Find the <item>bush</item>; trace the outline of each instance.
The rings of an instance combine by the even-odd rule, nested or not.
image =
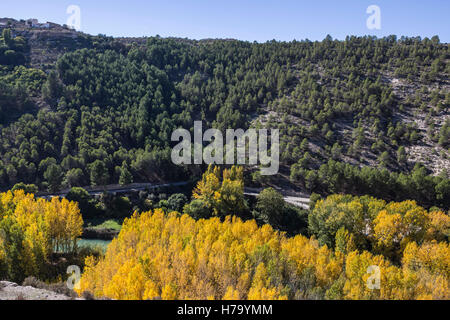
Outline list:
[[[74,201],[78,203],[81,213],[84,219],[96,217],[103,214],[103,211],[98,208],[95,201],[89,194],[86,190],[80,187],[73,187],[69,192],[66,197],[70,201]]]
[[[22,286],[28,286],[39,289],[55,292],[55,293],[65,295],[72,298],[76,298],[77,296],[76,292],[68,288],[66,282],[62,281],[56,283],[48,284],[32,276],[31,276],[29,277],[28,277],[23,281]]]
[[[183,212],[188,215],[195,219],[205,219],[210,218],[212,214],[210,209],[207,206],[202,200],[194,200],[190,203],[185,205],[183,209]]]
[[[21,182],[22,183],[18,183],[10,190],[13,192],[19,190],[25,190],[23,191],[27,194],[35,194],[38,192],[38,188],[36,185],[32,184],[25,184]]]
[[[170,196],[167,202],[168,208],[169,210],[173,211],[182,212],[183,208],[188,201],[187,197],[183,194],[178,193]]]

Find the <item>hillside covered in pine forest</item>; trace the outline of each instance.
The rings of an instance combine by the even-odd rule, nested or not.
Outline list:
[[[255,186],[271,185],[324,194],[338,193],[368,194],[389,200],[413,199],[425,206],[449,207],[450,195],[449,171],[450,123],[450,51],[448,43],[440,43],[439,38],[353,37],[338,41],[328,37],[319,42],[304,41],[255,43],[232,40],[195,40],[156,37],[144,38],[114,38],[88,35],[55,25],[47,30],[32,29],[13,19],[3,19],[0,42],[0,188],[7,190],[19,182],[37,185],[40,191],[56,191],[68,187],[136,182],[179,181],[194,176],[199,177],[202,169],[197,166],[179,167],[170,162],[171,134],[177,127],[192,128],[194,120],[202,120],[204,127],[225,128],[280,128],[281,174],[271,177],[260,176],[253,168],[247,167],[248,180]]]

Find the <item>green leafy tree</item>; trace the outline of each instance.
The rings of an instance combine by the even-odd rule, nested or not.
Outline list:
[[[183,209],[183,212],[188,215],[195,219],[206,219],[211,217],[212,216],[212,212],[210,208],[201,200],[196,199],[191,202],[190,203],[185,205]]]
[[[84,174],[81,168],[74,168],[76,169],[72,169],[67,172],[64,179],[63,184],[69,187],[79,187],[83,185],[84,179]]]
[[[170,196],[167,201],[168,209],[171,210],[179,212],[182,212],[184,207],[188,201],[187,197],[183,194],[178,193]]]
[[[63,178],[61,167],[55,164],[51,164],[47,169],[44,174],[44,177],[48,184],[48,190],[51,192],[55,192],[59,190],[61,186],[62,180],[62,176]]]
[[[91,165],[90,173],[91,185],[96,186],[103,186],[107,184],[109,179],[109,174],[107,169],[103,161],[99,160],[94,161]]]
[[[12,191],[23,190],[28,194],[33,194],[35,195],[39,190],[37,186],[33,184],[26,184],[22,182],[15,185],[14,186],[11,190]]]
[[[124,161],[120,170],[120,174],[119,183],[120,185],[124,185],[131,184],[133,181],[133,177],[129,169],[128,165],[126,161]]]
[[[406,154],[405,147],[401,145],[397,151],[397,159],[399,163],[404,164],[406,163]]]
[[[278,192],[272,188],[266,188],[258,195],[257,199],[257,203],[255,207],[259,214],[259,217],[268,223],[275,226],[279,226],[282,220],[282,216],[284,212],[285,206],[285,201],[282,195]]]
[[[95,200],[92,198],[86,190],[80,187],[73,187],[66,196],[66,200],[77,202],[81,213],[84,219],[94,218],[100,216],[103,212],[96,204]]]

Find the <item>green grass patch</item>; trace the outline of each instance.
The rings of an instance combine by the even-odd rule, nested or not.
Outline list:
[[[97,218],[95,219],[90,219],[85,221],[85,227],[88,227],[96,229],[111,229],[115,230],[120,231],[122,227],[122,221],[114,219],[105,219]]]

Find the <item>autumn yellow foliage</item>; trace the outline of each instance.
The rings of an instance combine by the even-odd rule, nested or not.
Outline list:
[[[288,241],[284,236],[267,225],[259,228],[254,221],[244,222],[237,218],[228,218],[223,222],[218,218],[195,220],[186,215],[179,217],[176,212],[166,216],[162,210],[137,214],[126,220],[118,237],[109,246],[104,258],[97,262],[92,258],[87,258],[85,271],[82,277],[80,293],[86,290],[93,292],[96,296],[106,296],[116,299],[152,299],[160,297],[164,299],[287,299],[289,294],[296,294],[289,291],[288,284],[289,279],[279,275],[283,271],[295,278],[297,272],[314,266],[319,258],[326,264],[314,271],[319,279],[327,276],[322,273],[328,273],[330,277],[335,277],[332,267],[327,267],[326,262],[335,263],[331,252],[325,248],[319,248],[316,242],[300,236]],[[292,256],[299,255],[299,265],[290,264],[288,251],[291,246],[297,247],[299,245],[305,246],[303,252],[292,251]]]
[[[201,201],[217,216],[235,215],[241,213],[244,209],[245,205],[244,200],[244,190],[243,167],[233,166],[229,169],[224,169],[222,174],[220,167],[210,165],[193,191],[193,198]]]
[[[79,238],[82,232],[83,221],[77,203],[54,198],[50,201],[43,199],[37,199],[31,194],[25,194],[23,190],[14,191],[0,194],[0,277],[16,281],[22,280],[27,276],[38,276],[44,273],[49,256],[54,252],[62,251],[71,252],[75,250],[77,238]]]
[[[383,200],[376,199],[368,196],[359,197],[348,195],[333,195],[318,201],[309,216],[309,231],[318,238],[320,243],[333,247],[341,251],[346,244],[342,238],[346,232],[347,242],[350,237],[358,250],[369,250],[374,253],[381,254],[393,261],[397,262],[401,260],[402,254],[407,245],[412,242],[421,243],[433,241],[448,241],[450,226],[450,217],[442,211],[428,211],[413,201],[393,202],[387,203]]]
[[[195,220],[186,215],[181,216],[174,212],[167,215],[161,209],[153,212],[137,213],[125,221],[119,236],[109,246],[105,256],[98,260],[88,257],[78,292],[90,291],[97,297],[106,296],[115,299],[249,299],[310,299],[314,298],[343,299],[449,299],[448,289],[450,261],[450,249],[448,243],[427,242],[420,246],[411,241],[404,250],[405,254],[401,266],[396,266],[381,255],[374,255],[366,251],[335,252],[326,246],[320,246],[317,240],[300,235],[290,238],[266,225],[258,227],[255,221],[243,221],[237,218],[227,217],[223,222],[218,218]],[[367,284],[371,274],[367,272],[368,268],[375,265],[380,269],[380,289],[370,288]]]

